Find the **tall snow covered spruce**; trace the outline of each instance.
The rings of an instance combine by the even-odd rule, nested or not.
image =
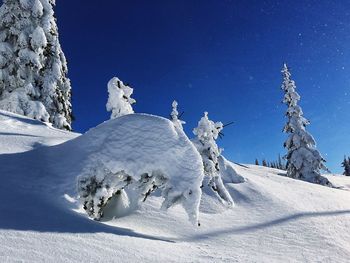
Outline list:
[[[298,104],[300,100],[300,96],[296,91],[296,87],[295,83],[291,78],[291,74],[286,64],[285,63],[282,70],[283,80],[281,88],[285,93],[283,101],[288,107],[286,114],[288,121],[284,127],[283,132],[290,134],[283,146],[289,151],[285,157],[287,161],[286,167],[288,176],[294,178],[314,183],[331,186],[331,184],[326,177],[321,176],[320,170],[322,169],[328,171],[325,165],[325,160],[316,148],[316,143],[313,137],[306,130],[306,126],[310,124],[310,123],[307,119],[303,117],[303,112],[301,108]]]
[[[208,112],[205,112],[204,115],[198,123],[198,127],[193,130],[193,133],[197,136],[192,141],[196,147],[200,154],[202,158],[204,167],[204,173],[206,176],[203,181],[203,187],[208,186],[216,192],[221,201],[225,203],[230,206],[234,205],[234,201],[224,185],[223,181],[221,177],[218,158],[220,157],[222,151],[215,142],[222,130],[224,125],[220,122],[215,123],[208,118]]]
[[[113,77],[108,83],[108,91],[109,95],[108,100],[106,106],[107,111],[111,111],[111,116],[110,118],[112,119],[125,115],[134,113],[132,106],[137,101],[130,97],[133,93],[133,89],[130,86],[126,85],[120,80],[116,77]]]
[[[172,104],[171,120],[174,124],[175,127],[179,129],[183,130],[183,124],[187,123],[179,119],[179,113],[177,109],[178,104],[176,100],[174,100]]]
[[[0,109],[20,114],[43,121],[50,122],[57,128],[71,130],[72,115],[71,102],[71,87],[69,79],[67,77],[67,63],[59,42],[57,25],[54,16],[53,7],[55,4],[55,0],[4,0],[3,4],[0,8]]]

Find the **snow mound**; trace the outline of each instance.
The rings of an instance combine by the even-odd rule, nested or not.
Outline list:
[[[129,191],[129,195],[138,195],[143,200],[158,187],[161,191],[164,201],[162,207],[166,209],[176,204],[181,204],[185,209],[191,221],[195,223],[198,218],[198,209],[201,196],[201,191],[200,187],[203,179],[203,167],[200,155],[182,130],[176,129],[171,121],[157,116],[142,114],[130,114],[106,122],[91,130],[79,138],[77,143],[90,147],[84,156],[85,160],[78,178],[78,187],[86,209],[92,211],[91,216],[99,220],[100,215],[96,214],[99,206],[105,206],[108,200],[127,186],[133,187],[135,191]]]

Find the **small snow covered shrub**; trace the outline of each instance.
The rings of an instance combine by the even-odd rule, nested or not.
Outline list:
[[[77,186],[78,190],[78,194],[83,204],[83,207],[89,216],[97,220],[101,219],[103,216],[103,209],[107,204],[112,197],[120,193],[127,185],[131,183],[132,178],[123,171],[113,173],[107,168],[102,164],[98,162],[98,165],[91,167],[87,168],[78,178]]]
[[[154,191],[158,188],[163,199],[162,209],[167,209],[177,204],[182,205],[192,223],[198,223],[198,212],[201,196],[201,186],[204,174],[202,160],[197,150],[182,130],[176,129],[171,121],[161,117],[143,114],[129,114],[108,121],[89,131],[74,142],[80,145],[89,145],[84,157],[85,161],[77,180],[78,193],[84,207],[89,216],[99,220],[103,218],[105,205],[110,209],[111,200],[118,201],[112,198],[121,191],[131,203],[135,200],[140,205]]]
[[[108,100],[106,106],[107,111],[111,111],[111,117],[109,118],[113,119],[127,114],[130,114],[134,113],[132,106],[137,101],[130,97],[133,93],[133,89],[129,86],[124,84],[122,81],[115,77],[113,77],[108,83],[108,91],[109,95]]]
[[[201,155],[204,167],[204,172],[207,177],[206,184],[211,187],[211,189],[215,191],[220,199],[224,202],[230,206],[234,204],[233,200],[223,183],[220,172],[219,158],[221,154],[221,150],[215,142],[223,128],[223,124],[219,122],[214,123],[213,121],[209,120],[207,111],[198,123],[198,127],[193,130],[193,133],[197,136],[192,141],[195,146],[200,154]]]
[[[170,117],[171,115],[171,120],[174,124],[175,127],[179,129],[183,130],[183,124],[187,123],[179,119],[179,113],[177,109],[178,104],[177,101],[174,100],[172,104],[172,111]]]

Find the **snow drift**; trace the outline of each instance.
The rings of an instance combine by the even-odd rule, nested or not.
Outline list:
[[[114,195],[119,194],[127,186],[132,189],[127,194],[137,195],[140,201],[145,199],[150,193],[159,188],[164,199],[162,207],[166,209],[176,204],[181,204],[187,212],[191,222],[198,222],[198,211],[201,195],[200,187],[203,179],[203,167],[201,157],[183,131],[175,128],[172,122],[164,118],[143,114],[130,114],[106,122],[91,130],[76,140],[78,144],[89,146],[89,150],[83,149],[84,161],[81,172],[79,172],[78,185],[79,194],[89,215],[96,219],[100,219],[103,214],[103,208]]]

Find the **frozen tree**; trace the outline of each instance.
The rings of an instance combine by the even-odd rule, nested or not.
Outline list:
[[[175,127],[179,129],[183,130],[183,124],[187,123],[179,119],[179,113],[177,109],[178,104],[177,101],[174,100],[172,104],[171,120],[174,124]]]
[[[129,86],[124,84],[122,81],[115,77],[113,77],[108,83],[108,91],[109,95],[108,100],[106,105],[107,111],[112,111],[110,119],[111,118],[112,119],[125,115],[134,113],[132,106],[132,105],[137,102],[130,96],[133,94],[133,89]]]
[[[98,165],[90,165],[90,167],[87,167],[83,175],[78,176],[77,188],[79,197],[83,204],[83,207],[89,216],[96,220],[100,220],[103,216],[103,209],[114,196],[121,194],[124,188],[132,182],[132,178],[122,171],[114,173],[105,166],[100,162],[98,162]]]
[[[282,71],[283,78],[282,89],[285,93],[283,101],[288,107],[286,114],[288,120],[283,130],[284,132],[290,134],[283,146],[289,151],[285,157],[287,161],[287,175],[290,177],[304,180],[310,182],[331,186],[330,182],[325,178],[321,176],[320,169],[328,170],[325,165],[325,160],[324,159],[316,148],[316,143],[314,139],[306,130],[306,126],[310,124],[310,123],[307,119],[303,117],[303,112],[301,108],[298,104],[300,100],[300,96],[296,91],[296,87],[295,82],[291,79],[291,75],[286,64],[284,64]]]
[[[262,165],[262,166],[267,167],[268,165],[266,160],[264,159],[263,158]]]
[[[193,130],[193,132],[197,137],[192,141],[201,155],[203,161],[204,169],[204,173],[207,179],[207,185],[211,187],[215,191],[222,201],[226,202],[229,205],[233,205],[234,203],[232,198],[223,183],[220,173],[218,158],[221,155],[222,149],[221,150],[215,142],[223,128],[223,124],[219,122],[214,123],[213,121],[209,120],[207,111],[198,123],[198,127]]]
[[[346,158],[346,156],[344,156],[344,159],[342,163],[342,167],[344,168],[344,171],[343,175],[348,176],[350,176],[350,158]]]
[[[54,127],[70,130],[72,118],[71,101],[71,88],[69,79],[67,77],[67,64],[58,39],[58,31],[53,10],[54,0],[4,0],[3,4],[0,8],[0,109],[28,116],[29,117],[52,123]]]

